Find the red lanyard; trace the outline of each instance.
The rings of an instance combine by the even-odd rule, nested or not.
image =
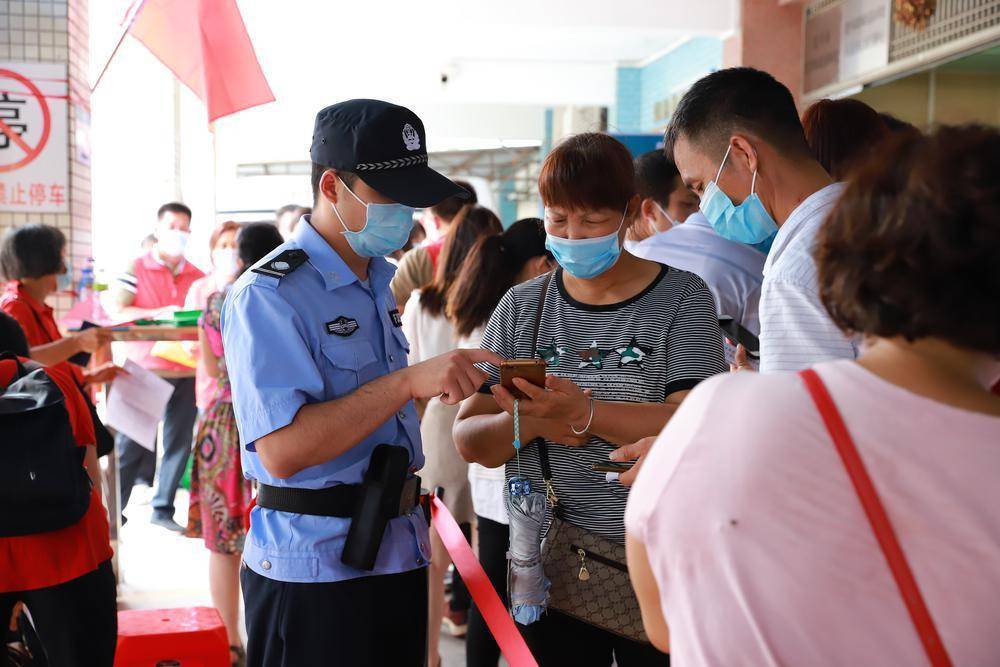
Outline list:
[[[890,521],[852,438],[834,402],[821,378],[813,369],[799,372],[811,396],[835,445],[891,571],[909,614],[930,662],[933,667],[950,667],[952,662],[943,643]]]

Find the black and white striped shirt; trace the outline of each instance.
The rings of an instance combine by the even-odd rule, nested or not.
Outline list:
[[[674,392],[690,389],[706,378],[727,370],[714,299],[704,282],[694,274],[663,266],[657,278],[641,293],[622,303],[603,305],[582,304],[571,297],[564,287],[561,268],[549,283],[539,328],[537,350],[530,349],[544,276],[514,287],[504,296],[487,325],[482,346],[506,358],[544,357],[550,374],[571,379],[583,389],[591,389],[596,400],[627,402],[662,402]],[[605,481],[605,474],[591,471],[591,464],[608,461],[608,454],[617,446],[593,436],[585,447],[573,448],[549,442],[548,451],[561,517],[577,526],[619,542],[624,542],[623,518],[629,488]],[[520,473],[530,479],[534,490],[544,490],[537,446],[523,448],[520,455]],[[499,368],[488,366],[488,386],[499,382]],[[506,466],[507,479],[517,474],[517,459],[511,459]]]

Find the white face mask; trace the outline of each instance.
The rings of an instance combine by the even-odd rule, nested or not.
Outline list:
[[[220,248],[213,251],[212,258],[214,269],[213,275],[215,276],[217,286],[221,288],[233,280],[239,271],[239,261],[237,251],[232,248]]]
[[[164,256],[171,257],[183,257],[190,234],[185,231],[174,229],[169,229],[157,234],[157,248],[159,253]]]

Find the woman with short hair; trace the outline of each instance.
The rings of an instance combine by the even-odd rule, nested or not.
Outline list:
[[[47,298],[59,291],[63,276],[69,276],[65,259],[66,237],[57,227],[40,224],[29,224],[7,230],[0,245],[0,272],[8,282],[0,298],[0,308],[18,321],[28,340],[32,359],[48,366],[62,363],[81,353],[90,354],[111,341],[111,334],[106,328],[96,327],[88,328],[64,337],[55,321],[53,308],[44,303]],[[121,370],[111,362],[92,369],[83,369],[75,365],[70,368],[78,384],[111,382]]]
[[[983,127],[943,127],[929,137],[909,133],[896,137],[854,176],[818,237],[815,252],[821,301],[840,329],[866,337],[860,358],[822,363],[800,374],[736,374],[709,381],[693,392],[654,445],[634,487],[626,516],[630,568],[650,638],[686,665],[989,665],[1000,664],[996,627],[1000,626],[1000,484],[1000,398],[988,391],[1000,373],[1000,276],[996,262],[1000,252],[1000,131]]]
[[[505,464],[508,481],[518,474],[528,478],[533,489],[545,489],[540,451],[546,451],[560,520],[607,542],[624,544],[623,516],[629,488],[592,469],[593,464],[606,464],[615,449],[659,432],[687,393],[705,378],[726,370],[714,301],[704,282],[695,275],[635,257],[622,249],[623,239],[639,213],[632,158],[625,146],[607,135],[591,133],[566,138],[544,161],[538,184],[545,211],[546,244],[561,268],[513,288],[502,298],[486,327],[482,346],[508,359],[537,357],[545,361],[548,374],[543,388],[518,379],[513,383],[529,397],[518,404],[520,441],[526,444],[540,437],[545,444],[526,445],[514,461],[514,396],[499,384],[499,368],[487,367],[489,392],[476,395],[463,402],[454,431],[456,444],[465,458],[492,468]],[[647,643],[626,638],[550,606],[546,615],[522,629],[540,665],[662,665],[667,658]]]

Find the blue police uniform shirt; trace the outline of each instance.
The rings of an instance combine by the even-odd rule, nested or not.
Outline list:
[[[395,269],[382,258],[371,259],[367,281],[361,282],[304,216],[291,238],[255,265],[263,266],[288,249],[305,250],[309,260],[280,278],[246,270],[231,288],[222,313],[223,340],[235,414],[240,435],[244,476],[268,485],[315,489],[362,482],[373,449],[382,442],[407,448],[413,472],[424,466],[417,413],[411,401],[362,441],[338,457],[281,479],[268,474],[255,451],[254,441],[291,423],[301,406],[336,399],[377,378],[406,367],[408,347],[389,285]],[[389,521],[373,571],[362,571],[346,565],[340,560],[351,519],[295,514],[256,507],[251,514],[251,527],[244,546],[243,561],[261,576],[285,582],[333,582],[366,576],[404,572],[428,565],[430,556],[427,525],[421,509]]]

